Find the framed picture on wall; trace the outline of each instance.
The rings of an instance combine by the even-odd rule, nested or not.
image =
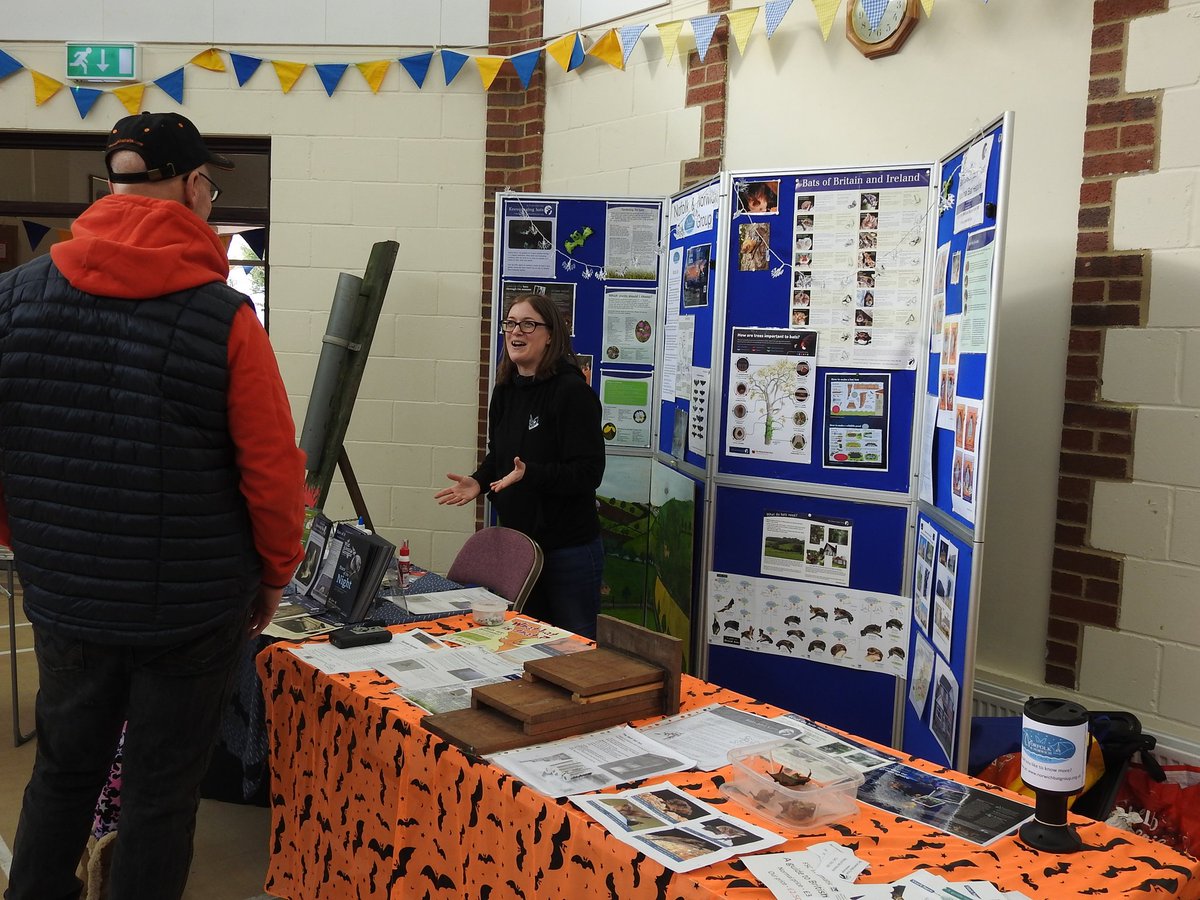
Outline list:
[[[107,177],[103,176],[89,176],[89,202],[93,202],[111,193],[110,186]]]

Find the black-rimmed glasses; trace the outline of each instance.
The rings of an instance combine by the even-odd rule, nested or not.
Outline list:
[[[550,327],[545,323],[527,319],[518,321],[511,319],[506,319],[501,322],[501,333],[508,333],[518,329],[523,334],[531,334],[539,327]]]
[[[211,186],[210,195],[210,201],[215,204],[221,193],[221,188],[208,176],[202,172],[197,172],[198,175],[208,181]]]

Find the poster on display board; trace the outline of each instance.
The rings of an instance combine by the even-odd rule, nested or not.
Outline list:
[[[657,450],[699,470],[706,467],[711,410],[719,406],[711,395],[709,381],[713,367],[712,350],[714,323],[717,313],[717,269],[719,262],[717,243],[722,194],[721,180],[717,178],[697,184],[669,198],[666,257],[667,269],[662,330],[659,396],[661,422]]]
[[[631,451],[651,449],[657,407],[651,393],[659,354],[660,248],[665,228],[665,198],[594,198],[502,193],[496,195],[497,232],[502,234],[495,264],[496,285],[492,311],[496,328],[515,298],[528,293],[548,296],[562,314],[587,381],[600,397],[604,408],[603,433],[607,446]],[[497,333],[496,360],[503,354],[503,336]]]
[[[730,343],[728,363],[732,388],[728,397],[726,454],[755,456],[785,462],[808,463],[811,457],[815,363],[817,336],[815,332],[789,329],[734,329]]]

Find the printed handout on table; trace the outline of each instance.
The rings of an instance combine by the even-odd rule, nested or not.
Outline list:
[[[798,733],[788,736],[811,748],[833,757],[858,772],[864,772],[874,768],[894,762],[896,758],[883,751],[866,745],[848,736],[837,734],[794,713],[790,713],[773,720],[781,726],[793,726]]]
[[[298,658],[327,674],[342,674],[377,669],[396,660],[418,654],[434,656],[449,649],[437,638],[419,629],[395,634],[390,642],[347,648],[338,648],[327,642],[308,643],[289,649]]]
[[[664,783],[613,794],[589,794],[570,796],[570,801],[604,825],[613,836],[673,871],[686,872],[737,855],[751,853],[783,843],[783,837],[709,805],[669,783]]]
[[[404,690],[430,689],[476,682],[486,678],[505,678],[521,675],[523,665],[506,660],[499,654],[478,647],[444,648],[436,652],[413,652],[374,666],[381,674],[395,682]]]
[[[501,752],[488,756],[488,761],[511,773],[535,790],[557,798],[584,791],[598,790],[620,783],[648,778],[688,769],[694,766],[694,759],[679,754],[662,744],[640,734],[628,725],[612,728],[548,743]]]
[[[760,570],[766,575],[834,585],[849,585],[851,567],[853,524],[851,520],[820,517],[810,514],[768,511],[764,513]]]
[[[502,277],[555,278],[556,271],[557,202],[543,199],[506,199],[503,203],[503,230],[504,248]]]
[[[735,329],[731,340],[727,432],[725,436],[726,454],[805,464],[811,461],[812,408],[814,402],[817,335],[811,331],[784,329]]]
[[[772,719],[718,704],[706,706],[657,721],[637,729],[642,733],[680,752],[695,757],[697,770],[714,771],[729,765],[728,751],[778,738],[796,738],[801,730],[794,723],[780,718]]]
[[[507,620],[503,624],[483,626],[447,635],[446,640],[462,646],[474,646],[500,653],[529,645],[546,643],[572,637],[570,632],[521,615]]]

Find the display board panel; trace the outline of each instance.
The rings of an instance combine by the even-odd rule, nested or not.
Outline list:
[[[594,198],[504,193],[496,194],[497,251],[493,311],[496,360],[504,343],[498,327],[514,297],[529,293],[547,294],[554,300],[571,329],[572,345],[602,402],[604,435],[609,448],[651,449],[657,405],[653,375],[658,351],[659,308],[663,274],[660,256],[665,226],[665,198]]]
[[[711,410],[713,336],[719,300],[718,268],[721,179],[712,179],[669,198],[662,351],[660,366],[660,427],[657,448],[660,452],[702,470],[706,469]]]
[[[921,346],[926,253],[932,221],[929,166],[853,170],[733,173],[725,200],[730,222],[724,253],[726,292],[720,356],[720,387],[718,473],[905,494],[910,489],[917,371]],[[832,383],[826,373],[844,376]]]
[[[889,744],[892,740],[896,675],[904,671],[904,659],[884,650],[889,640],[907,649],[908,604],[892,607],[903,599],[909,507],[854,501],[718,484],[715,495],[712,572],[746,576],[747,587],[776,594],[746,605],[727,599],[710,585],[704,626],[709,643],[708,679],[741,692],[771,693],[770,702]],[[845,557],[843,566],[825,567],[814,559],[805,579],[787,576],[808,563],[808,550],[825,557],[831,548]],[[763,610],[777,603],[772,624],[766,624]],[[787,534],[800,534],[805,546],[798,549]]]

